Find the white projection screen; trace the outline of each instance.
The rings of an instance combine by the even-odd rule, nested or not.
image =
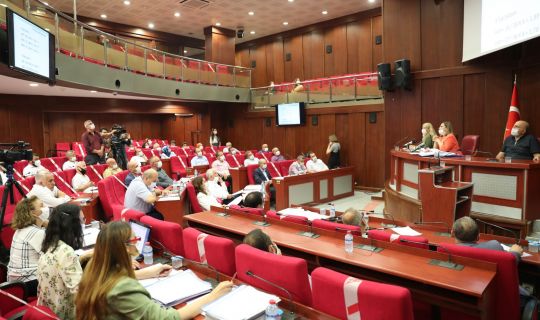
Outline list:
[[[499,50],[534,38],[540,36],[540,0],[464,0],[464,7],[463,50],[463,62],[494,52]]]

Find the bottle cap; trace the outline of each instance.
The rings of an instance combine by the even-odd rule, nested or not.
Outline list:
[[[276,301],[272,299],[268,302],[271,304],[276,304]]]

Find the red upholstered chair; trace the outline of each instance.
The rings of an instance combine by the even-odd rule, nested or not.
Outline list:
[[[411,295],[408,289],[402,287],[353,278],[341,273],[321,267],[314,269],[311,275],[312,284],[313,306],[316,309],[324,312],[340,319],[387,320],[412,320],[414,319]]]
[[[152,149],[142,149],[143,154],[147,157],[148,161],[153,155],[153,154],[151,150]]]
[[[336,231],[343,233],[346,233],[349,229],[353,234],[360,235],[361,235],[361,231],[360,227],[356,226],[348,225],[342,223],[338,223],[324,220],[320,219],[316,219],[318,220],[313,220],[312,225],[315,228]]]
[[[121,214],[119,218],[117,219],[116,215],[116,211],[117,210],[113,209],[114,220],[118,220],[129,221],[131,220],[138,221],[144,216],[146,216],[145,213],[132,209],[124,208],[121,210]]]
[[[174,156],[170,158],[171,173],[171,177],[175,180],[177,180],[181,178],[186,176],[186,166],[188,166],[187,160],[186,160],[185,156],[180,155],[178,156]]]
[[[242,166],[243,162],[239,161],[236,157],[231,154],[225,154],[226,160],[231,168],[236,168]]]
[[[288,298],[286,293],[268,284],[261,280],[247,274],[249,272],[270,282],[285,288],[292,296],[293,300],[308,306],[312,306],[312,298],[308,276],[307,263],[305,260],[300,258],[277,255],[257,249],[245,244],[242,244],[236,247],[236,259],[237,275],[239,280],[268,292],[284,297]]]
[[[74,175],[73,173],[76,169],[72,169],[70,170],[53,172],[54,179],[55,181],[56,187],[67,195],[72,196],[76,195],[71,186],[71,179],[68,180],[66,177],[66,173],[67,171],[71,171],[70,173]]]
[[[276,163],[277,167],[278,165],[278,170],[279,170],[282,176],[288,176],[289,174],[289,168],[294,161],[295,163],[295,160],[286,160]]]
[[[191,182],[186,185],[186,187],[187,193],[191,208],[192,213],[196,213],[204,211],[204,210],[200,205],[198,201],[196,191],[194,187],[191,183]]]
[[[204,147],[203,152],[206,154],[214,154],[219,150],[218,147],[206,146],[208,147]]]
[[[272,177],[273,178],[280,177],[282,176],[280,172],[279,173],[280,167],[280,162],[282,161],[276,162],[268,162],[267,160],[267,169]]]
[[[62,165],[57,163],[54,158],[41,158],[40,160],[43,167],[52,172],[57,171],[61,171],[62,169]]]
[[[439,245],[446,249],[446,250],[439,248],[440,253],[447,250],[453,255],[461,256],[470,258],[492,262],[497,264],[497,271],[494,279],[492,283],[495,286],[493,292],[494,294],[492,298],[493,304],[486,308],[491,308],[494,316],[493,320],[514,319],[521,319],[520,308],[519,284],[518,271],[514,254],[507,252],[494,250],[475,248],[453,244],[444,243]],[[441,312],[441,319],[464,319],[464,316],[458,312],[444,309]],[[476,318],[468,317],[472,319]]]
[[[88,165],[87,168],[87,174],[91,181],[95,182],[96,183],[103,179],[103,173],[108,166],[105,164],[97,164],[95,165]]]
[[[83,145],[79,142],[72,142],[72,149],[77,156],[81,156],[84,158],[86,155],[86,151]]]
[[[233,205],[235,204],[231,205],[230,204],[230,209],[236,210],[250,214],[258,216],[263,216],[264,209],[262,208],[256,208],[242,207],[238,205]]]
[[[419,236],[404,236],[382,230],[369,230],[367,233],[369,238],[382,241],[388,242],[415,247],[423,249],[429,249],[428,241],[425,237]],[[416,242],[426,243],[425,244],[421,244],[405,242],[401,242],[400,239]]]
[[[14,299],[3,294],[0,294],[0,316],[7,318],[14,316],[22,312],[26,307],[26,305]],[[0,284],[0,290],[7,292],[16,297],[22,300],[26,301],[28,297],[27,298],[26,288],[23,282],[19,281],[13,281],[11,282],[7,282]]]
[[[303,225],[307,225],[308,223],[308,219],[304,217],[296,216],[282,216],[280,215],[276,212],[272,210],[268,210],[266,214],[267,214],[267,218],[271,220],[280,220],[294,223]]]
[[[247,169],[247,171],[248,181],[250,185],[256,184],[255,183],[253,175],[253,172],[260,166],[257,164],[253,164],[255,165],[250,165],[246,167]]]
[[[68,182],[72,187],[72,180],[74,176],[75,176],[77,172],[76,169],[68,169],[70,170],[65,170],[64,173],[67,184]]]
[[[473,155],[476,151],[478,147],[479,139],[480,135],[467,135],[463,137],[461,144],[461,150],[464,156],[465,155]]]
[[[145,215],[140,218],[141,222],[150,226],[152,230],[151,233],[151,240],[156,241],[162,244],[165,249],[173,254],[178,255],[184,256],[184,248],[182,228],[178,223],[167,221],[162,221]]]
[[[28,161],[26,160],[21,160],[16,162],[15,162],[13,166],[14,170],[14,176],[16,180],[22,180],[24,177],[22,175],[24,168],[28,165]]]
[[[220,272],[231,276],[236,272],[235,259],[235,246],[232,240],[229,239],[205,234],[193,228],[187,228],[183,230],[184,248],[185,258],[210,265]]]

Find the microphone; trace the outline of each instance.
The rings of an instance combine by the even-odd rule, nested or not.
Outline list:
[[[450,237],[451,236],[451,232],[450,228],[446,222],[432,221],[423,221],[421,222],[414,222],[415,225],[425,225],[440,224],[444,225],[446,227],[447,231],[446,233],[440,232],[435,233],[440,236]]]
[[[290,302],[291,302],[292,310],[290,311],[290,315],[294,315],[296,311],[296,306],[293,301],[292,295],[288,290],[283,287],[276,284],[262,277],[255,274],[251,271],[247,270],[249,271],[246,271],[246,275],[257,279],[262,281],[267,284],[276,288],[286,293]]]
[[[424,246],[431,246],[435,247],[440,248],[448,254],[448,261],[444,261],[436,259],[432,259],[429,261],[429,265],[430,264],[455,270],[461,271],[464,267],[465,266],[452,262],[452,257],[451,253],[446,247],[436,244],[427,243],[409,240],[407,239],[400,239],[398,240],[402,243],[406,243],[417,244]]]
[[[407,136],[397,141],[394,145],[394,147],[399,147],[402,143],[408,139],[410,138]]]
[[[392,220],[392,224],[386,224],[382,223],[381,225],[384,227],[390,228],[394,228],[398,225],[395,224],[395,220],[393,215],[389,213],[383,212],[383,216],[390,216]]]
[[[413,139],[409,141],[404,144],[403,147],[407,147],[417,142],[415,141],[417,140]]]
[[[492,223],[487,222],[483,220],[476,218],[475,219],[475,220],[482,223],[499,229],[510,233],[513,235],[516,241],[516,244],[519,244],[519,238],[516,232],[513,230],[506,228],[500,226]]]
[[[297,233],[299,235],[311,238],[318,238],[320,235],[313,232],[313,226],[311,221],[305,217],[297,216],[294,217],[302,218],[306,222],[309,227],[309,230],[307,231],[301,231]],[[276,212],[276,215],[281,216],[288,217],[278,212]]]
[[[423,142],[421,143],[414,148],[411,152],[415,152],[419,150],[424,147],[425,147],[425,145]]]

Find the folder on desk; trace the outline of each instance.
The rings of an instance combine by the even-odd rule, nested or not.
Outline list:
[[[83,248],[87,248],[95,245],[98,236],[100,231],[100,229],[96,228],[88,227],[83,230]]]
[[[264,313],[271,299],[279,303],[280,299],[276,296],[260,291],[251,286],[241,285],[226,295],[202,307],[202,311],[206,318],[206,319],[219,320],[241,320],[256,319]]]
[[[202,280],[190,270],[186,270],[171,274],[167,277],[151,279],[146,279],[154,281],[140,281],[140,282],[150,294],[153,299],[168,307],[185,302],[210,292],[212,288],[210,283]]]

